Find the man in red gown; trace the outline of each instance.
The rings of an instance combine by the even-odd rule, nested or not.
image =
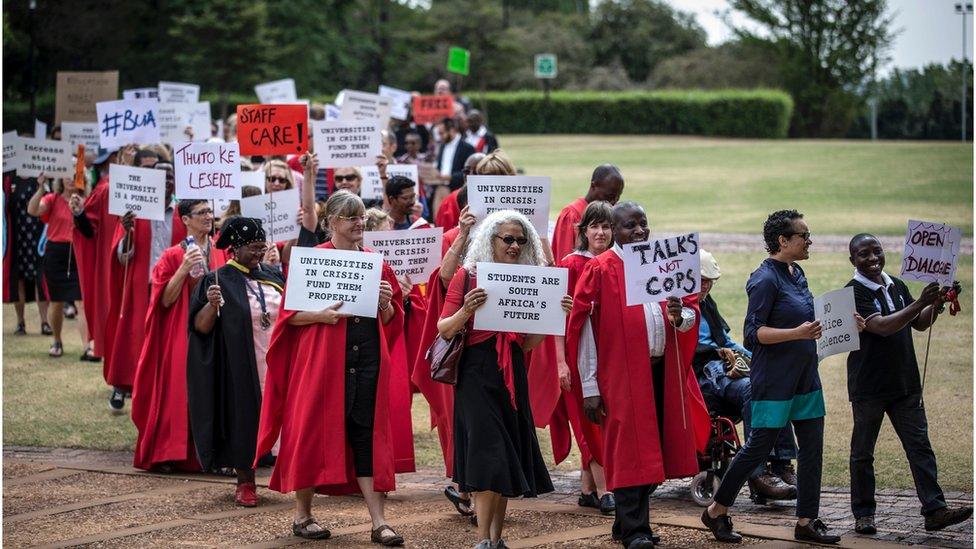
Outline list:
[[[575,249],[577,244],[577,225],[582,218],[586,206],[591,202],[599,200],[605,201],[615,206],[623,191],[624,187],[623,176],[617,167],[611,164],[604,164],[597,167],[592,174],[590,186],[586,196],[573,201],[562,210],[557,218],[553,233],[551,245],[554,259],[557,263],[564,257]]]

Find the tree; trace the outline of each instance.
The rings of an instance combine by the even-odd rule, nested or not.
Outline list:
[[[774,88],[780,86],[781,79],[774,55],[765,48],[759,48],[737,42],[730,42],[714,47],[701,48],[669,58],[661,62],[652,73],[650,80],[655,88],[696,89],[746,88]]]

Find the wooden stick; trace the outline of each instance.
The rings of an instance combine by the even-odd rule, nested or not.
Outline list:
[[[124,298],[128,281],[128,273],[130,264],[132,259],[129,255],[134,244],[133,239],[134,228],[127,231],[127,235],[129,242],[128,250],[123,253],[126,258],[126,261],[124,269],[124,275],[122,291],[123,295],[123,304],[120,308],[119,313],[119,318],[122,319],[124,308]]]
[[[215,280],[215,284],[219,285],[219,279],[218,270],[214,269]],[[211,197],[211,209],[215,211],[215,200]],[[211,242],[208,241],[207,244],[211,254],[214,253],[211,247]],[[220,316],[220,306],[219,303],[216,311],[218,319]],[[209,254],[208,256],[208,269],[209,267]]]
[[[682,416],[683,429],[687,429],[687,425],[685,399],[684,394],[685,386],[683,370],[683,364],[681,360],[680,347],[677,331],[677,327],[672,325],[675,343],[675,350],[678,364],[679,392]]]
[[[928,328],[928,334],[926,344],[923,367],[923,374],[921,384],[920,404],[919,405],[920,408],[924,407],[924,390],[927,371],[927,365],[928,361],[930,344],[931,342],[932,332],[934,328],[935,306],[933,303],[930,317],[930,324]]]

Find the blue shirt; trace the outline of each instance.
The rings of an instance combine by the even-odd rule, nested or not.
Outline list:
[[[721,346],[716,343],[712,337],[711,331],[708,323],[703,320],[703,321],[699,323],[699,345],[706,346],[715,349],[722,347],[731,349],[742,353],[751,358],[752,353],[733,340],[729,334],[729,332],[726,332],[726,345]]]

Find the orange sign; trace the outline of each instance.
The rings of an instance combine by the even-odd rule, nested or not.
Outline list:
[[[237,105],[237,134],[241,156],[257,155],[281,155],[306,153],[308,146],[308,117],[307,106],[303,104],[253,104],[249,105]]]
[[[430,122],[438,122],[445,118],[452,118],[454,115],[454,101],[451,95],[435,95],[431,96],[414,96],[412,102],[412,112],[414,121],[419,124],[424,124]]]

